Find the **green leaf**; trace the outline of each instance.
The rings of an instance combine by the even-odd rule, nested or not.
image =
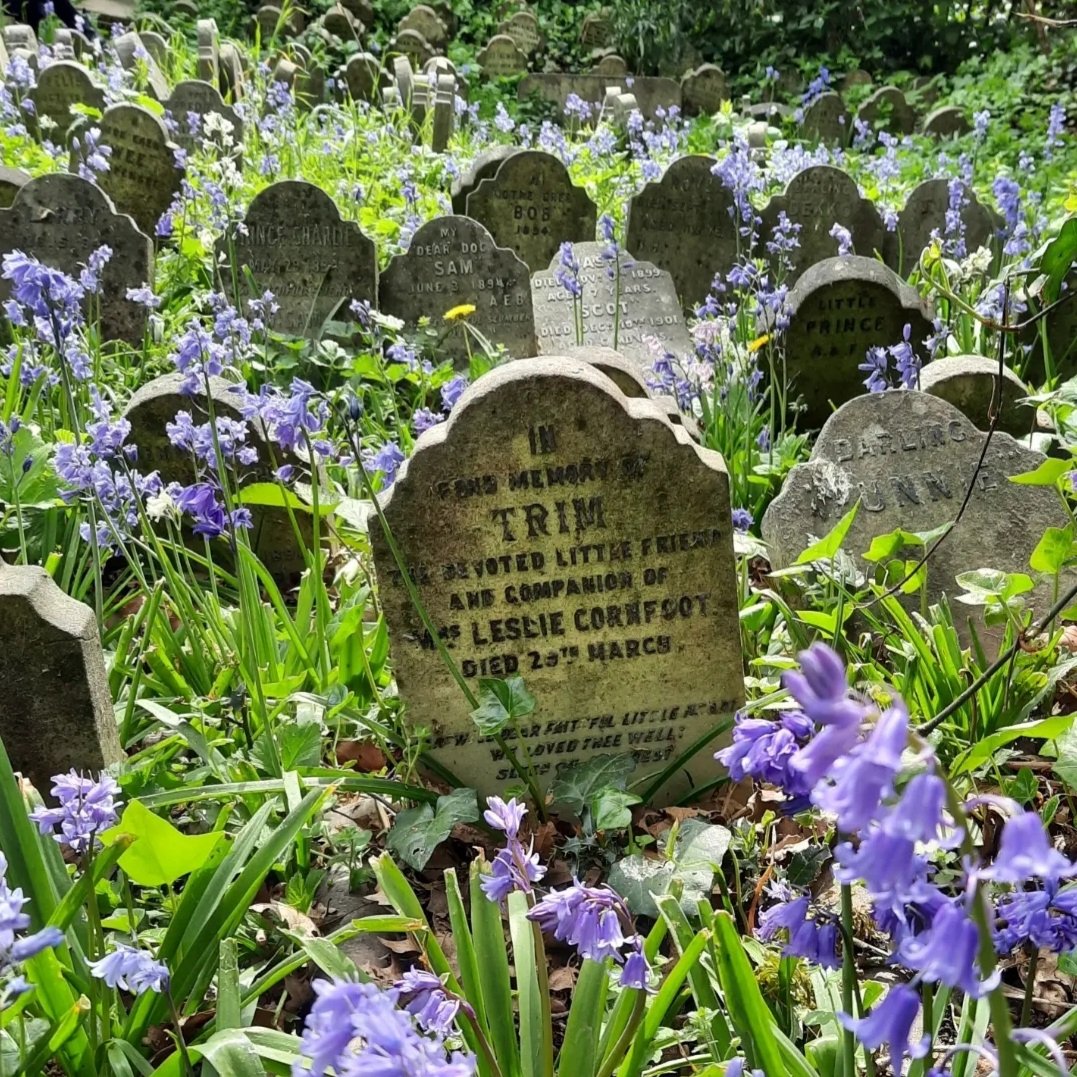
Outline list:
[[[493,678],[480,678],[479,706],[470,714],[478,730],[485,735],[490,736],[500,733],[512,722],[533,712],[537,703],[527,690],[522,677],[517,675],[504,680]]]
[[[261,482],[242,487],[235,494],[241,504],[251,506],[279,508],[291,508],[294,512],[313,513],[313,506],[296,495],[293,490],[286,488],[275,482]],[[324,514],[331,506],[328,500],[318,506]]]
[[[1002,786],[1004,794],[1016,800],[1023,805],[1031,802],[1038,792],[1038,782],[1032,770],[1027,768],[1019,771],[1013,778],[1003,781]]]
[[[1063,528],[1048,527],[1032,553],[1029,562],[1030,566],[1034,571],[1052,574],[1059,572],[1074,554],[1074,527],[1072,523]]]
[[[942,536],[949,528],[951,524],[945,524],[937,528],[924,532],[907,531],[900,528],[873,538],[868,550],[863,556],[868,561],[877,562],[901,556],[906,547],[925,548]]]
[[[593,827],[597,831],[628,829],[632,821],[631,806],[640,803],[641,797],[623,790],[605,788],[596,793],[589,805]]]
[[[1040,271],[1048,277],[1042,292],[1044,299],[1050,304],[1060,297],[1061,286],[1077,257],[1077,218],[1071,216],[1062,226],[1057,237],[1047,245],[1040,263]]]
[[[169,822],[154,815],[136,799],[128,804],[116,826],[100,835],[104,845],[110,845],[125,835],[130,835],[135,839],[119,860],[119,865],[131,880],[141,886],[161,886],[170,885],[206,864],[224,835],[217,832],[195,835],[185,835]]]
[[[475,790],[462,788],[439,798],[434,809],[429,804],[399,812],[387,839],[388,848],[413,869],[419,871],[425,867],[438,844],[447,839],[456,824],[474,822],[479,816]]]
[[[832,559],[838,552],[859,510],[860,504],[859,498],[850,509],[827,535],[803,551],[795,561],[794,565],[808,564],[815,561]]]
[[[606,1000],[608,983],[607,963],[587,959],[582,966],[572,996],[566,1031],[558,1058],[558,1077],[593,1077],[598,1061],[598,1049]]]
[[[659,911],[654,898],[667,893],[675,874],[675,866],[671,860],[649,858],[636,854],[619,860],[611,867],[607,884],[624,898],[633,916],[657,917]]]
[[[1010,481],[1018,484],[1038,486],[1055,486],[1060,478],[1073,469],[1073,462],[1052,457],[1044,460],[1036,469],[1016,475],[1010,477]]]
[[[825,865],[831,858],[830,848],[822,843],[810,844],[807,849],[799,850],[791,856],[786,875],[788,881],[792,886],[800,888],[806,887],[816,880]]]
[[[1013,741],[1023,737],[1045,740],[1061,738],[1073,727],[1075,715],[1069,714],[1016,724],[1005,728],[978,741],[959,756],[951,766],[951,775],[956,776],[974,770],[978,765],[987,760],[998,750]],[[1060,762],[1063,742],[1059,740]],[[1058,762],[1054,768],[1057,772]]]
[[[1071,724],[1056,738],[1055,745],[1057,752],[1057,757],[1052,767],[1053,773],[1072,791],[1077,791],[1077,725]]]
[[[550,789],[551,803],[562,805],[579,815],[596,794],[607,789],[623,790],[635,768],[635,758],[630,754],[616,755],[600,755],[585,761],[568,763],[560,766]]]

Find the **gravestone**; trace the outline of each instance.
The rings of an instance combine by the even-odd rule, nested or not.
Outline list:
[[[936,77],[919,76],[912,79],[910,86],[911,93],[918,102],[929,107],[938,100],[940,89]]]
[[[574,94],[591,105],[602,105],[610,82],[605,76],[587,73],[577,74],[562,72],[530,73],[519,82],[517,90],[518,97],[522,102],[535,95],[563,110],[568,97]],[[667,112],[673,106],[682,107],[681,85],[672,78],[636,76],[632,81],[631,92],[636,96],[641,113],[648,119],[656,119],[659,108]]]
[[[133,21],[136,14],[136,0],[80,0],[78,7],[80,13],[96,17],[98,21],[113,25],[128,25]]]
[[[721,456],[701,448],[666,420],[652,401],[626,398],[610,380],[580,361],[560,356],[504,364],[467,391],[446,423],[424,433],[383,502],[387,522],[432,621],[467,682],[478,692],[480,677],[522,676],[538,704],[519,729],[540,782],[547,787],[559,763],[628,752],[636,755],[635,781],[653,775],[728,718],[744,699],[728,480]],[[431,727],[433,756],[484,794],[500,791],[517,778],[494,742],[478,734],[468,705],[417,617],[379,525],[371,524],[371,541],[406,720],[414,727]],[[657,794],[660,803],[714,778],[713,746],[707,745]]]
[[[4,38],[0,32],[0,78],[6,77],[9,62],[9,58]]]
[[[31,176],[22,170],[5,166],[0,166],[0,208],[4,209],[9,208],[20,190],[31,180]]]
[[[416,33],[436,52],[443,50],[449,42],[449,31],[447,25],[434,9],[427,5],[421,4],[412,9],[397,25],[397,40],[402,34],[410,31]]]
[[[44,68],[38,76],[37,86],[30,92],[42,134],[59,144],[64,142],[69,129],[78,117],[70,111],[73,105],[84,105],[103,111],[105,107],[105,92],[94,82],[86,68],[74,61],[57,61]]]
[[[800,429],[819,429],[830,415],[830,404],[840,405],[863,392],[865,375],[858,369],[870,347],[889,347],[902,341],[904,325],[911,325],[911,344],[922,361],[927,358],[923,341],[933,332],[929,313],[918,293],[878,260],[853,255],[825,260],[809,268],[789,293],[786,305],[790,323],[782,335],[790,401],[800,394],[806,408]]]
[[[521,151],[520,147],[510,144],[499,143],[492,146],[478,154],[464,172],[454,179],[451,190],[451,197],[454,214],[463,215],[466,208],[466,198],[480,181],[495,174],[502,161],[513,154]]]
[[[96,185],[73,174],[53,173],[29,181],[18,191],[10,208],[0,212],[0,251],[21,250],[47,264],[77,278],[90,256],[104,244],[113,252],[102,273],[101,295],[94,300],[100,305],[101,330],[104,340],[123,340],[136,346],[142,343],[146,320],[146,309],[126,299],[127,289],[153,283],[153,242],[138,230],[131,216],[118,213],[110,199]],[[10,297],[9,282],[0,280],[0,301]]]
[[[343,42],[359,41],[363,31],[363,26],[347,8],[338,3],[328,10],[321,20],[324,28],[329,34]]]
[[[535,355],[535,329],[528,269],[512,250],[498,246],[488,231],[478,222],[464,216],[444,216],[427,221],[414,233],[407,251],[394,257],[380,277],[379,310],[398,317],[413,328],[426,315],[435,329],[443,334],[437,354],[452,358],[458,366],[467,365],[469,350],[475,350],[476,342],[467,340],[463,326],[445,322],[443,316],[455,308],[471,305],[476,308],[465,320],[495,345],[501,343],[512,357]]]
[[[420,68],[436,54],[437,49],[417,31],[410,29],[406,29],[397,33],[390,47],[390,51],[395,52],[409,59],[415,68]]]
[[[222,148],[234,151],[241,150],[244,136],[244,124],[232,107],[225,104],[219,92],[214,86],[200,80],[185,80],[175,85],[170,97],[163,103],[177,126],[172,139],[181,147],[192,153],[207,139],[216,143]],[[207,131],[206,118],[211,115],[217,116],[231,127],[230,132],[221,131],[218,135],[211,137],[212,131]],[[198,117],[196,128],[193,132],[190,119],[191,113]],[[231,146],[226,146],[227,136],[231,141]]]
[[[921,369],[919,389],[943,399],[957,408],[980,430],[988,430],[999,370],[998,361],[979,355],[944,356],[927,364]],[[1009,366],[1002,369],[1002,386],[997,408],[999,417],[996,429],[1020,438],[1025,437],[1036,427],[1035,405],[1020,402],[1029,392]]]
[[[512,77],[527,72],[528,58],[520,49],[515,40],[507,34],[498,34],[491,38],[476,59],[484,75],[495,78]]]
[[[134,75],[136,86],[158,101],[162,100],[168,95],[169,87],[168,82],[153,56],[144,46],[138,34],[132,31],[114,38],[111,42],[111,47],[115,52],[123,68]]]
[[[1060,303],[1022,333],[1020,340],[1029,350],[1025,371],[1025,379],[1036,385],[1044,383],[1048,374],[1043,344],[1045,334],[1052,359],[1050,374],[1058,381],[1065,381],[1077,375],[1077,297],[1065,299],[1077,291],[1077,268],[1071,268],[1059,297]],[[1042,301],[1036,301],[1026,313],[1018,315],[1011,309],[1009,316],[1010,323],[1020,320],[1030,320],[1046,307]]]
[[[169,44],[161,33],[154,31],[139,31],[138,36],[144,48],[159,66],[166,64],[169,53]]]
[[[96,773],[123,760],[94,610],[64,593],[41,566],[9,566],[0,561],[0,682],[5,686],[0,701],[0,737],[14,769],[22,773],[44,797],[48,797],[53,776],[74,770]]]
[[[922,251],[932,243],[932,233],[937,232],[942,243],[947,237],[946,218],[950,200],[950,180],[942,178],[924,181],[911,191],[899,215],[896,230],[886,235],[886,262],[902,276],[907,276],[917,265]],[[990,247],[996,228],[996,221],[991,212],[978,201],[973,190],[962,183],[963,203],[960,215],[963,226],[966,251],[970,255],[982,246]]]
[[[622,80],[626,78],[629,73],[627,61],[622,57],[614,53],[606,53],[591,68],[592,73],[608,78]]]
[[[433,108],[433,120],[431,138],[431,148],[437,153],[443,153],[447,148],[455,126],[455,90],[456,80],[452,74],[437,74]],[[430,74],[430,78],[436,77]]]
[[[968,134],[972,128],[963,110],[955,106],[944,106],[933,111],[925,118],[923,126],[924,134],[938,138],[948,138]]]
[[[544,151],[528,150],[505,157],[493,175],[480,181],[466,199],[467,214],[485,225],[500,246],[511,247],[533,272],[545,268],[563,241],[586,241],[594,238],[597,219],[596,208],[584,189],[573,184],[567,169],[560,159]]]
[[[288,16],[285,20],[280,7],[273,5],[265,5],[256,12],[254,19],[260,34],[260,42],[263,49],[273,40],[283,40],[298,36],[304,29],[304,16],[297,6],[290,8]]]
[[[376,250],[373,241],[363,234],[356,222],[343,220],[333,200],[322,189],[306,181],[286,180],[270,184],[256,195],[247,209],[242,228],[232,225],[217,242],[217,255],[225,293],[231,297],[238,294],[243,300],[260,297],[266,289],[272,292],[281,309],[270,319],[270,329],[289,335],[318,340],[325,322],[352,299],[373,301],[377,294]]]
[[[169,208],[180,189],[184,171],[175,163],[175,146],[169,139],[163,121],[144,107],[131,104],[116,104],[106,109],[100,122],[101,144],[110,147],[109,168],[98,179],[99,186],[113,201],[120,212],[129,213],[144,234],[155,237],[158,221]],[[77,170],[77,161],[73,152],[71,168]]]
[[[221,44],[219,54],[219,86],[222,96],[233,104],[242,98],[244,91],[244,70],[241,54],[234,43],[227,41]]]
[[[37,55],[39,44],[33,28],[26,24],[20,23],[11,23],[0,28],[0,35],[8,52],[13,53],[17,50],[22,49]]]
[[[870,128],[886,130],[895,135],[911,134],[916,124],[916,115],[899,89],[891,86],[884,86],[875,91],[871,95],[861,106],[858,112],[858,118]]]
[[[607,11],[593,12],[586,16],[581,24],[580,41],[584,48],[593,50],[606,48],[614,45],[614,30],[612,22]]]
[[[706,63],[686,73],[681,80],[683,108],[686,115],[712,115],[720,110],[723,102],[729,98],[728,84],[724,72],[714,64]]]
[[[543,49],[543,37],[536,17],[531,11],[523,10],[515,13],[501,23],[497,30],[497,34],[505,34],[512,38],[526,56],[530,57]]]
[[[851,121],[841,96],[832,91],[827,91],[819,96],[803,110],[803,117],[800,123],[800,134],[805,140],[835,146],[843,146],[848,141],[851,128]]]
[[[689,155],[677,159],[668,166],[660,181],[649,183],[629,201],[626,229],[626,247],[636,255],[670,272],[681,300],[686,306],[695,306],[706,298],[716,273],[726,273],[737,259],[737,225],[732,216],[735,206],[732,193],[712,171],[716,159],[702,155]]]
[[[1006,433],[994,433],[981,469],[976,472],[985,437],[960,410],[938,397],[917,391],[892,391],[859,397],[846,403],[825,423],[808,463],[795,466],[761,523],[773,567],[789,566],[814,540],[828,534],[859,498],[860,507],[841,546],[859,560],[877,536],[900,530],[924,533],[954,521],[971,482],[970,502],[960,521],[934,551],[927,566],[927,596],[930,601],[962,593],[956,575],[982,568],[1029,574],[1029,557],[1048,526],[1064,527],[1070,520],[1052,487],[1020,485],[1008,481],[1011,476],[1036,469],[1045,457],[1020,445]],[[969,622],[978,623],[974,608],[953,601],[950,605],[963,636]],[[1043,612],[1052,604],[1048,588],[1034,593],[1034,604]],[[862,559],[859,565],[873,577],[877,567]],[[908,550],[908,560],[920,557],[922,547]]]
[[[389,84],[390,78],[381,66],[380,61],[370,52],[362,52],[350,57],[344,71],[343,79],[349,94],[356,101],[376,102],[381,88]]]
[[[843,93],[861,86],[867,86],[873,84],[873,79],[870,73],[862,69],[855,69],[842,76],[840,83],[840,88]]]
[[[838,253],[838,241],[829,234],[836,222],[851,233],[854,254],[870,256],[883,250],[886,233],[885,226],[873,202],[861,196],[855,181],[840,169],[827,165],[815,165],[802,170],[789,181],[784,194],[772,197],[762,211],[759,232],[760,253],[765,253],[765,243],[770,241],[778,224],[780,214],[783,210],[792,222],[799,224],[799,247],[786,255],[792,266],[784,278],[790,285],[809,267]],[[767,252],[768,259],[776,265],[778,257]]]
[[[655,359],[668,351],[681,361],[695,352],[684,322],[681,304],[669,272],[621,253],[619,293],[614,263],[602,256],[606,245],[592,242],[574,244],[574,254],[580,265],[581,298],[577,302],[556,277],[560,255],[555,255],[547,271],[534,274],[531,282],[539,354],[564,354],[578,343],[613,348],[648,372]],[[582,312],[582,339],[577,340],[577,306]]]
[[[366,27],[372,26],[375,18],[373,7],[371,0],[340,0],[343,6],[349,10],[356,18],[356,19]]]
[[[218,26],[213,18],[198,20],[196,28],[197,40],[197,78],[217,87],[219,83],[219,51],[220,47]]]

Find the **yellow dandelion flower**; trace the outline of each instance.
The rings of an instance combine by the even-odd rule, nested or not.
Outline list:
[[[447,311],[443,316],[444,320],[448,322],[454,322],[460,319],[466,318],[473,314],[477,309],[474,304],[463,304],[454,307]]]
[[[770,341],[771,338],[769,334],[764,334],[751,342],[748,346],[749,353],[753,353],[759,350]]]

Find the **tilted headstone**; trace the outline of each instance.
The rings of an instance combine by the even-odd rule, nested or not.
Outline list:
[[[388,525],[434,625],[467,682],[478,692],[479,677],[522,676],[537,705],[518,730],[541,783],[548,784],[560,764],[607,754],[636,753],[636,780],[651,776],[725,720],[744,699],[727,472],[719,455],[695,445],[648,400],[627,399],[608,378],[568,355],[504,364],[464,393],[448,422],[424,433],[383,503]],[[445,667],[411,603],[379,525],[371,524],[371,539],[406,722],[433,730],[433,757],[485,794],[519,780],[493,741],[478,734],[466,699]],[[658,800],[675,798],[714,777],[710,744],[663,786]]]
[[[509,156],[502,161],[494,175],[480,181],[466,199],[467,213],[486,227],[500,246],[512,248],[534,273],[546,267],[563,241],[587,241],[594,238],[598,211],[584,189],[574,184],[560,159],[544,151],[528,150]]]
[[[444,152],[447,148],[455,126],[455,78],[450,74],[441,74],[437,76],[433,108],[433,121],[431,139],[431,148],[437,153]]]
[[[939,138],[945,138],[954,137],[969,133],[972,128],[963,110],[955,106],[944,106],[933,111],[925,118],[923,126],[924,134]]]
[[[495,78],[510,77],[525,73],[528,68],[528,57],[519,47],[515,39],[506,34],[496,34],[479,53],[476,59],[484,75]]]
[[[865,378],[860,368],[870,347],[889,347],[902,342],[905,324],[910,325],[910,344],[923,361],[927,358],[924,340],[933,332],[929,313],[917,292],[879,261],[853,255],[828,259],[809,268],[789,293],[786,304],[789,323],[782,336],[785,357],[784,368],[790,384],[789,399],[801,396],[806,409],[800,429],[819,429],[831,414],[831,404],[840,405],[862,392]]]
[[[36,55],[39,47],[37,37],[32,27],[22,23],[14,23],[0,27],[0,34],[9,53],[13,53],[17,50],[24,49]]]
[[[939,87],[936,77],[919,76],[912,79],[910,86],[911,93],[918,102],[929,107],[935,104],[939,96]]]
[[[575,299],[557,277],[561,256],[555,255],[547,271],[533,274],[531,283],[539,354],[563,354],[577,344],[612,347],[647,371],[665,351],[681,360],[695,353],[685,324],[681,304],[669,272],[622,252],[617,262],[604,256],[605,244],[593,242],[574,244],[574,254],[580,266],[581,298]],[[582,323],[582,338],[577,331],[577,315]]]
[[[158,222],[171,205],[180,188],[184,172],[175,162],[175,146],[169,139],[163,121],[147,109],[133,104],[116,104],[106,109],[100,122],[101,144],[111,147],[108,170],[99,177],[99,186],[113,201],[120,212],[128,213],[145,234],[155,236]],[[77,168],[73,153],[71,168]]]
[[[1045,458],[998,431],[993,435],[982,468],[976,470],[986,435],[955,407],[939,397],[917,391],[890,391],[852,399],[829,419],[817,439],[809,462],[794,468],[762,520],[762,533],[775,568],[790,565],[812,542],[828,533],[859,499],[860,507],[841,546],[858,560],[868,551],[874,538],[898,530],[922,534],[955,521],[970,483],[972,494],[964,515],[927,561],[926,582],[928,601],[963,593],[955,577],[980,568],[1030,574],[1029,558],[1048,526],[1063,527],[1070,521],[1053,488],[1011,483],[1010,476],[1035,469]],[[980,622],[974,608],[950,602],[959,629]],[[1032,601],[1044,612],[1052,603],[1047,588],[1039,588]],[[922,557],[922,546],[906,550],[906,560]],[[860,559],[863,570],[874,577],[876,566]]]
[[[135,76],[136,85],[158,101],[162,100],[168,95],[169,87],[168,82],[153,56],[143,44],[138,34],[132,31],[113,39],[110,44],[124,68]]]
[[[56,27],[53,32],[53,44],[54,54],[61,59],[76,59],[80,60],[93,53],[93,48],[87,36],[77,29],[65,27]]]
[[[702,302],[710,291],[715,273],[726,273],[737,259],[737,225],[732,215],[735,206],[732,193],[712,170],[716,159],[702,155],[690,155],[679,158],[670,164],[659,181],[648,184],[629,201],[625,244],[634,254],[670,272],[678,294],[685,305],[692,306]]]
[[[858,112],[858,118],[870,128],[883,129],[895,135],[911,134],[916,125],[916,115],[900,90],[891,86],[884,86],[875,91],[861,106]]]
[[[225,294],[258,299],[266,289],[273,293],[280,308],[270,320],[270,328],[284,334],[319,339],[324,324],[352,299],[371,301],[377,296],[376,250],[373,241],[363,234],[356,222],[343,220],[334,202],[322,189],[306,181],[290,180],[275,182],[258,193],[248,207],[242,227],[231,226],[217,243],[217,252]]]
[[[883,250],[886,233],[885,226],[874,203],[861,195],[855,181],[845,172],[830,165],[816,165],[802,170],[789,181],[784,194],[772,197],[761,213],[759,236],[760,253],[765,253],[774,265],[779,257],[766,251],[765,243],[771,241],[783,210],[791,222],[801,225],[797,237],[800,245],[785,256],[792,265],[784,279],[791,284],[809,267],[838,253],[839,243],[830,233],[836,223],[844,227],[850,232],[854,254],[870,256]]]
[[[951,199],[951,182],[959,185],[961,202],[960,214],[965,250],[969,255],[983,246],[990,246],[997,225],[992,213],[978,201],[973,190],[961,181],[941,178],[924,181],[911,191],[899,215],[896,230],[886,236],[886,261],[903,276],[907,276],[917,265],[922,251],[932,243],[933,234],[938,234],[941,246],[948,239],[957,239],[947,230],[947,214]]]
[[[91,608],[65,594],[41,566],[8,566],[0,562],[0,682],[5,687],[0,697],[0,737],[14,769],[22,773],[47,798],[53,776],[73,770],[96,773],[123,760],[95,615]]]
[[[537,18],[531,11],[523,10],[515,13],[501,23],[497,30],[498,34],[506,34],[514,40],[525,55],[529,57],[542,50],[544,42]]]
[[[197,40],[197,77],[217,87],[219,83],[219,51],[220,45],[218,28],[214,19],[199,19],[196,26]]]
[[[0,165],[0,208],[9,208],[20,190],[31,180],[31,175],[19,169]]]
[[[219,88],[223,97],[233,103],[241,99],[244,93],[244,69],[241,55],[236,45],[232,42],[227,41],[221,44],[219,52]]]
[[[604,102],[609,81],[606,76],[591,74],[576,74],[561,72],[530,73],[520,81],[517,90],[519,100],[524,101],[534,95],[563,109],[569,95],[574,94],[590,104],[600,105]],[[672,78],[639,76],[633,79],[631,91],[636,97],[644,118],[655,119],[659,109],[668,110],[671,106],[682,107],[681,85]]]
[[[211,84],[198,80],[186,80],[176,84],[169,98],[163,102],[166,111],[171,114],[176,127],[172,137],[176,144],[192,152],[207,138],[225,148],[226,134],[231,138],[230,150],[240,150],[243,144],[244,124],[232,107],[225,104],[218,90]],[[221,132],[220,137],[212,137],[205,121],[211,115],[219,117],[231,128],[230,132]],[[192,130],[192,113],[196,120]]]
[[[30,92],[42,135],[62,144],[69,129],[79,116],[70,109],[76,105],[84,105],[103,111],[105,107],[105,97],[103,89],[96,84],[87,69],[77,62],[64,60],[51,63],[40,71],[36,87]]]
[[[5,41],[1,33],[0,36],[0,79],[6,76],[9,62],[9,58]]]
[[[717,65],[706,63],[688,72],[681,79],[683,106],[686,115],[711,115],[719,111],[723,102],[729,98],[728,84],[724,73]]]
[[[94,16],[100,21],[110,24],[128,25],[134,20],[136,13],[136,0],[80,0],[79,10],[82,14]]]
[[[93,299],[100,308],[102,338],[141,344],[145,332],[146,308],[126,299],[127,289],[153,283],[153,245],[150,238],[138,230],[131,216],[119,213],[109,198],[96,185],[71,173],[51,173],[32,180],[21,187],[9,209],[0,211],[0,251],[21,250],[47,264],[77,278],[90,256],[104,244],[113,252],[102,273],[101,295]],[[9,297],[10,284],[0,280],[0,301]]]
[[[265,5],[256,12],[254,19],[260,34],[260,40],[263,48],[274,39],[281,40],[300,35],[304,27],[305,20],[301,11],[297,6],[290,7],[288,17],[283,19],[281,7],[273,5]]]
[[[852,124],[848,111],[840,95],[832,91],[827,91],[811,102],[804,110],[799,130],[802,137],[808,141],[836,146],[841,146],[848,142]]]
[[[502,344],[513,358],[536,354],[535,329],[528,269],[512,250],[497,245],[485,226],[465,216],[444,216],[427,221],[414,233],[407,251],[394,257],[381,276],[378,308],[414,327],[424,315],[442,335],[438,354],[452,358],[457,365],[465,365],[477,342],[467,340],[465,326],[443,320],[446,313],[470,305],[476,310],[460,317],[494,344]]]
[[[434,45],[426,40],[418,31],[411,29],[405,29],[398,32],[390,46],[390,51],[398,53],[409,59],[415,68],[420,68],[436,54],[437,50]]]
[[[381,88],[389,84],[390,78],[381,65],[377,57],[368,52],[361,52],[351,57],[345,66],[343,79],[349,94],[356,101],[376,102]]]
[[[510,144],[500,143],[492,146],[478,154],[467,169],[454,180],[451,190],[451,199],[454,212],[459,215],[463,215],[466,208],[466,196],[484,179],[494,175],[503,160],[515,153],[522,152],[520,147]]]
[[[957,408],[979,429],[988,430],[993,402],[998,415],[997,429],[1020,439],[1028,436],[1035,426],[1036,413],[1034,404],[1020,402],[1028,395],[1028,389],[1008,366],[1002,366],[1001,386],[996,401],[996,384],[999,379],[999,362],[977,354],[941,357],[925,365],[920,372],[919,389],[943,399]]]
[[[415,83],[415,74],[410,58],[406,56],[398,56],[393,58],[393,79],[401,104],[406,108],[412,111]]]
[[[445,48],[449,40],[449,30],[442,18],[429,5],[421,4],[412,9],[397,25],[397,40],[401,34],[410,31],[417,33],[435,52]]]
[[[586,16],[581,24],[580,41],[584,47],[592,50],[605,48],[614,45],[614,31],[612,22],[607,11],[593,12]]]
[[[603,56],[592,66],[591,71],[606,78],[623,79],[629,74],[628,65],[624,58],[614,53],[608,53]]]
[[[152,31],[139,31],[138,36],[143,46],[159,67],[166,64],[169,53],[169,44],[161,33]]]

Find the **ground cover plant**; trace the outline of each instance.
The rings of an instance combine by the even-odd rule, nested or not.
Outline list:
[[[0,362],[0,650],[0,1074],[368,1074],[521,1077],[1062,1074],[1072,1071],[1077,1021],[1076,672],[1073,268],[1077,261],[1074,45],[1055,24],[975,5],[919,22],[869,7],[870,46],[854,53],[827,8],[807,39],[747,20],[727,41],[677,6],[659,35],[657,7],[635,3],[611,12],[612,39],[640,72],[639,99],[550,105],[479,69],[476,57],[506,13],[460,4],[449,44],[451,134],[437,149],[446,110],[348,94],[344,64],[367,48],[388,59],[404,5],[379,5],[363,42],[286,28],[289,7],[264,35],[229,5],[216,13],[246,67],[225,113],[173,115],[165,92],[206,72],[194,16],[150,7],[133,18],[166,46],[125,57],[122,25],[87,38],[81,60],[101,96],[58,116],[44,87],[68,57],[58,19],[41,22],[37,52],[6,36],[0,59],[0,232],[4,297]],[[336,219],[305,193],[309,233],[372,251],[384,286],[427,222],[454,215],[454,191],[480,154],[501,146],[550,154],[594,205],[593,234],[551,238],[552,275],[576,345],[603,317],[587,289],[610,286],[613,346],[649,351],[639,374],[680,427],[673,440],[721,453],[727,476],[737,653],[713,658],[744,681],[744,703],[641,779],[623,743],[543,771],[530,730],[543,705],[539,667],[468,669],[426,608],[423,579],[388,527],[387,499],[426,432],[462,429],[483,391],[522,361],[483,321],[483,301],[504,302],[502,278],[414,319],[380,310],[376,292],[311,313],[335,281],[312,245],[290,263],[294,293],[256,288],[260,265],[239,255],[262,234],[251,203],[283,181],[305,180],[329,197]],[[914,399],[926,368],[959,354],[989,360],[990,403],[948,521],[968,513],[993,440],[1011,452],[994,371],[1012,370],[1031,405],[1021,444],[1045,455],[994,480],[1044,506],[1006,519],[1014,548],[1032,519],[1031,554],[1011,572],[986,548],[945,582],[937,565],[958,531],[916,524],[923,496],[906,494],[900,526],[849,549],[873,502],[866,488],[781,565],[761,521],[823,440],[788,369],[803,253],[821,237],[772,203],[805,168],[837,166],[878,213],[881,244],[869,251],[835,213],[822,230],[838,259],[883,256],[914,188],[942,179],[946,206],[921,251],[898,249],[904,279],[930,314],[925,341],[908,324],[851,358],[844,398]],[[637,270],[627,238],[630,199],[680,157],[704,154],[728,199],[732,256],[682,322],[689,349],[628,339]],[[65,270],[16,214],[53,226],[40,176],[95,181],[136,217],[159,191],[118,185],[153,138],[120,144],[105,113],[134,104],[164,123],[168,195],[147,239],[97,213],[115,231]],[[451,671],[453,699],[507,770],[507,781],[454,765],[437,729],[408,719],[416,688],[396,683],[403,636],[390,630],[388,576],[384,555],[416,608],[428,655]],[[953,104],[969,121],[953,139],[890,131],[856,114],[872,89],[854,86],[841,139],[806,137],[804,113],[861,65],[919,96],[915,66],[934,71],[931,109]],[[644,77],[687,58],[725,64],[729,93],[714,110],[642,109]],[[579,39],[583,9],[537,6],[547,57],[578,71],[600,61]],[[108,765],[34,772],[36,762],[91,740]],[[62,638],[27,630],[26,609],[53,626],[83,609],[82,628]],[[784,107],[761,118],[733,106],[733,93]],[[973,239],[972,201],[991,210],[986,239]],[[105,709],[109,730],[86,737],[86,716]],[[117,301],[138,332],[112,331]],[[164,399],[146,427],[147,386]],[[56,685],[89,685],[76,703]]]

